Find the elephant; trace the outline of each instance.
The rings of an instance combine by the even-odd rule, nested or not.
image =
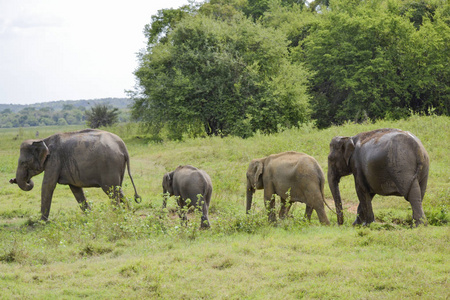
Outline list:
[[[180,209],[179,212],[179,216],[184,224],[187,220],[186,212],[183,208],[186,206],[201,209],[202,213],[201,220],[201,228],[209,228],[210,226],[208,212],[213,189],[211,178],[206,172],[190,165],[185,165],[183,166],[178,166],[174,171],[166,173],[163,177],[162,185],[164,194],[168,193],[171,196],[177,196],[177,202]],[[163,208],[166,208],[167,196],[165,194],[163,204]]]
[[[25,140],[20,147],[20,154],[15,178],[10,180],[10,184],[17,184],[23,191],[30,191],[34,186],[32,177],[44,172],[41,193],[41,219],[47,221],[49,216],[53,193],[57,184],[68,185],[83,211],[90,208],[84,195],[83,188],[92,187],[101,187],[110,197],[122,202],[126,199],[121,188],[126,166],[135,192],[135,201],[141,198],[138,194],[130,170],[130,158],[125,144],[121,138],[114,134],[105,131],[90,129],[85,130],[55,134],[41,140]]]
[[[306,204],[305,217],[309,220],[311,219],[312,211],[316,210],[319,220],[323,224],[330,224],[324,209],[324,192],[325,176],[318,162],[312,157],[306,154],[292,151],[269,155],[269,156],[258,159],[253,159],[250,163],[246,174],[247,178],[247,201],[246,212],[248,213],[251,208],[253,195],[256,189],[264,189],[264,201],[266,209],[268,209],[268,219],[272,222],[276,221],[275,211],[274,213],[275,200],[274,195],[278,195],[281,199],[281,208],[279,214],[279,218],[284,218],[287,214],[293,202],[301,202]],[[286,200],[290,201],[286,206]]]
[[[353,173],[356,191],[359,201],[356,219],[352,225],[362,224],[367,225],[374,221],[374,215],[372,207],[372,200],[375,194],[386,196],[391,195],[402,196],[411,204],[415,226],[426,222],[425,214],[422,207],[422,203],[427,185],[429,166],[429,157],[427,152],[419,139],[409,132],[396,129],[386,128],[365,132],[363,132],[351,137],[344,137],[338,136],[331,139],[328,159],[328,182],[335,202],[339,225],[343,225],[342,203],[339,188],[340,178]]]

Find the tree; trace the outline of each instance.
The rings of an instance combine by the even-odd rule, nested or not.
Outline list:
[[[132,110],[133,117],[142,121],[157,134],[165,123],[174,138],[180,139],[182,134],[193,130],[197,132],[200,125],[207,135],[234,135],[245,137],[258,130],[264,133],[271,133],[283,128],[297,126],[307,118],[307,103],[306,84],[308,74],[302,64],[291,64],[288,58],[287,41],[282,33],[259,25],[239,14],[234,16],[226,22],[199,14],[191,17],[185,17],[167,36],[167,42],[154,45],[148,52],[141,56],[140,66],[135,73],[138,80],[139,89],[132,96],[134,103]]]
[[[118,108],[114,108],[104,104],[99,104],[92,107],[91,106],[91,110],[86,110],[86,124],[91,128],[98,128],[102,126],[110,126],[118,121]]]
[[[433,21],[424,14],[420,24],[404,15],[403,10],[392,1],[388,10],[383,4],[384,0],[372,2],[341,0],[332,1],[328,11],[318,15],[319,20],[313,32],[308,36],[303,44],[306,64],[316,72],[311,81],[312,104],[313,114],[319,127],[326,127],[332,124],[341,124],[347,120],[360,121],[368,118],[373,120],[387,118],[396,119],[409,116],[411,111],[425,113],[433,109],[440,114],[449,114],[449,89],[450,69],[448,59],[450,50],[448,46],[450,34],[448,23],[444,21],[448,16],[448,12],[439,14],[440,10],[433,17]]]

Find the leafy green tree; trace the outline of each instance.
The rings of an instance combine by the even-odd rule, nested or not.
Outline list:
[[[276,132],[281,128],[296,126],[307,119],[307,104],[306,83],[308,74],[302,64],[291,64],[288,58],[287,41],[281,32],[256,24],[239,14],[235,15],[226,22],[200,14],[192,17],[185,17],[167,36],[167,42],[156,44],[142,56],[139,68],[135,73],[140,88],[132,96],[134,103],[132,110],[133,117],[141,120],[151,128],[156,135],[166,123],[173,138],[181,139],[183,133],[197,131],[200,124],[207,135],[235,135],[246,137],[258,130],[264,133]]]
[[[88,127],[93,128],[98,128],[102,126],[110,126],[118,121],[118,109],[109,106],[104,104],[100,104],[93,106],[90,110],[86,110],[86,123]]]
[[[424,18],[418,31],[416,27],[417,22],[402,14],[399,3],[381,0],[369,2],[356,2],[349,0],[336,0],[330,3],[329,9],[318,16],[319,21],[303,45],[306,65],[316,71],[311,83],[313,117],[317,120],[318,127],[326,127],[333,123],[340,124],[347,120],[358,121],[366,119],[399,118],[408,116],[411,111],[427,113],[431,109],[436,109],[437,113],[448,114],[449,98],[449,30],[448,24],[443,17],[447,12],[436,13],[433,20]]]

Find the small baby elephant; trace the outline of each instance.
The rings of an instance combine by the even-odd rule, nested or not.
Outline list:
[[[209,228],[210,226],[208,215],[208,211],[212,193],[212,182],[208,174],[204,171],[196,168],[190,165],[178,166],[174,171],[166,173],[163,178],[162,184],[164,193],[168,193],[172,196],[178,196],[177,201],[180,208],[179,215],[183,222],[187,222],[186,210],[182,209],[188,204],[188,207],[195,207],[202,210],[201,225],[202,228]],[[165,195],[163,202],[163,208],[166,208],[167,198]],[[190,202],[187,201],[189,198]]]

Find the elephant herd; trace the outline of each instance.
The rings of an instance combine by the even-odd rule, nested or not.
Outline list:
[[[335,137],[331,140],[328,161],[328,184],[334,199],[338,223],[343,225],[343,212],[339,186],[340,177],[353,174],[359,202],[356,219],[353,224],[367,225],[374,221],[372,199],[375,194],[403,196],[411,204],[415,225],[426,223],[422,203],[426,189],[429,169],[429,157],[420,140],[412,134],[403,130],[385,128],[361,133],[351,137]],[[82,210],[90,209],[82,188],[99,187],[111,198],[119,202],[127,203],[121,188],[126,167],[134,189],[136,203],[140,199],[130,172],[130,158],[124,142],[117,135],[101,130],[86,129],[80,131],[56,134],[40,140],[26,140],[21,144],[16,177],[9,182],[18,185],[22,190],[29,191],[34,187],[32,177],[44,172],[41,194],[41,220],[48,220],[53,193],[57,183],[69,186]],[[324,197],[325,176],[318,162],[312,157],[303,153],[289,151],[251,160],[247,172],[247,195],[246,212],[251,209],[253,195],[256,189],[264,189],[264,200],[270,222],[276,220],[275,207],[275,194],[281,198],[280,219],[286,216],[293,202],[301,202],[306,204],[305,216],[310,220],[313,209],[317,214],[321,224],[330,224],[324,208],[324,204],[328,206]],[[183,222],[187,222],[185,207],[197,207],[201,212],[201,226],[205,228],[210,226],[208,213],[212,192],[212,181],[207,173],[187,164],[163,175],[162,185],[164,194],[163,207],[166,207],[167,195],[176,196],[179,208],[179,215]]]

